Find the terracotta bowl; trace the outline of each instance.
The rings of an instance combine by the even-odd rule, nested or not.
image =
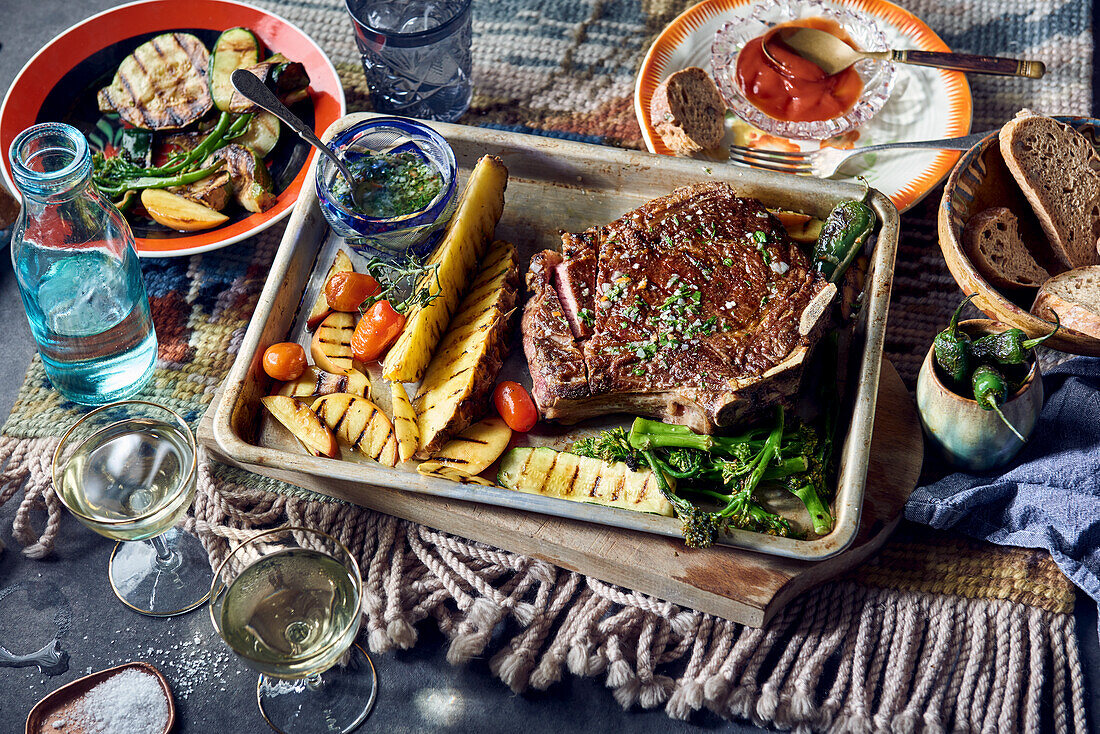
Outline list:
[[[944,383],[934,365],[934,356],[931,347],[919,371],[917,385],[917,401],[922,427],[931,441],[939,447],[949,462],[962,469],[982,471],[1002,466],[1012,460],[1024,445],[1008,428],[994,411],[981,409],[975,400],[958,394]],[[1033,431],[1043,404],[1044,396],[1038,361],[1033,359],[1030,371],[1020,388],[1000,407],[1004,415],[1026,439]],[[960,329],[973,339],[989,334],[1003,332],[1011,326],[996,321],[976,319],[960,322]]]
[[[1048,333],[1051,327],[1049,323],[1030,314],[1029,310],[1035,295],[1035,289],[1024,289],[1017,292],[1000,292],[986,281],[969,260],[962,245],[962,231],[970,216],[990,207],[999,206],[1007,207],[1020,218],[1020,236],[1026,241],[1046,241],[1028,202],[1019,189],[1001,157],[997,134],[991,134],[963,155],[948,178],[938,214],[939,243],[950,272],[965,294],[977,293],[972,303],[989,317],[1023,330],[1032,338]],[[1049,347],[1074,354],[1100,356],[1100,339],[1064,328],[1044,344]],[[1072,125],[1096,143],[1100,137],[1100,120],[1087,117],[1055,117],[1061,122]]]

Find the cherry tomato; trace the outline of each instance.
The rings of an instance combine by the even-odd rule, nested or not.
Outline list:
[[[349,312],[355,312],[367,298],[380,292],[379,282],[369,274],[342,271],[334,274],[327,282],[325,286],[325,297],[330,307],[336,311]]]
[[[404,315],[394,310],[388,301],[382,300],[372,305],[362,317],[354,330],[351,340],[352,356],[357,360],[366,362],[378,359],[384,354],[400,334],[405,324],[406,319]]]
[[[305,370],[307,366],[306,354],[302,346],[296,343],[284,342],[271,345],[264,353],[262,361],[264,371],[275,380],[286,381],[297,379]]]
[[[539,418],[539,414],[531,397],[522,385],[513,381],[506,381],[499,384],[494,391],[493,399],[496,409],[506,424],[513,430],[519,432],[526,432],[535,426]]]

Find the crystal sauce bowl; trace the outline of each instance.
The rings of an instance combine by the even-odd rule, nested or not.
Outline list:
[[[340,204],[333,192],[333,182],[342,175],[328,157],[319,157],[316,169],[316,187],[321,211],[336,234],[344,238],[352,249],[366,257],[398,258],[408,253],[419,257],[425,255],[434,246],[456,203],[457,166],[453,151],[444,138],[425,124],[409,119],[394,117],[376,117],[353,125],[337,133],[328,144],[345,161],[349,152],[396,153],[410,151],[442,174],[443,185],[438,195],[424,208],[405,215],[389,218],[374,218],[346,208]]]
[[[863,125],[882,109],[892,92],[897,72],[893,63],[870,59],[861,60],[853,66],[863,82],[863,92],[851,109],[842,116],[822,121],[794,122],[775,119],[754,106],[743,93],[736,81],[736,65],[739,52],[749,41],[762,35],[776,25],[796,20],[817,17],[832,19],[848,34],[857,48],[868,51],[889,50],[886,36],[868,15],[816,0],[779,0],[757,4],[749,15],[727,22],[716,32],[710,53],[714,79],[726,104],[738,117],[766,133],[792,139],[822,140],[845,134]]]

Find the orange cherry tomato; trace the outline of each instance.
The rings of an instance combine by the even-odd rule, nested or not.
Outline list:
[[[296,343],[284,342],[271,345],[264,353],[262,361],[264,371],[275,380],[286,381],[297,379],[305,370],[307,366],[306,354],[302,346]]]
[[[380,358],[398,337],[405,325],[406,317],[393,309],[388,301],[382,300],[372,305],[362,317],[354,330],[351,340],[352,353],[355,359],[364,362],[372,361]]]
[[[504,421],[513,431],[526,432],[532,429],[539,419],[539,414],[531,397],[522,385],[513,381],[506,381],[499,384],[494,391],[493,399],[496,409]]]
[[[325,284],[325,297],[330,307],[336,311],[349,312],[355,312],[366,299],[380,292],[380,286],[377,280],[368,274],[345,271],[335,273]]]

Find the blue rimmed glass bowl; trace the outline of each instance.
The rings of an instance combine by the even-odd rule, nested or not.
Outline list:
[[[457,168],[453,151],[445,139],[427,125],[409,119],[394,117],[376,117],[351,126],[337,134],[328,145],[345,161],[365,153],[386,153],[395,154],[410,152],[442,175],[444,185],[434,199],[424,208],[398,217],[386,218],[370,217],[342,206],[333,191],[333,182],[341,176],[335,165],[326,157],[319,158],[316,170],[316,185],[321,211],[334,231],[346,240],[350,247],[365,257],[399,258],[407,253],[421,257],[427,254],[438,240],[457,202],[456,192]]]

